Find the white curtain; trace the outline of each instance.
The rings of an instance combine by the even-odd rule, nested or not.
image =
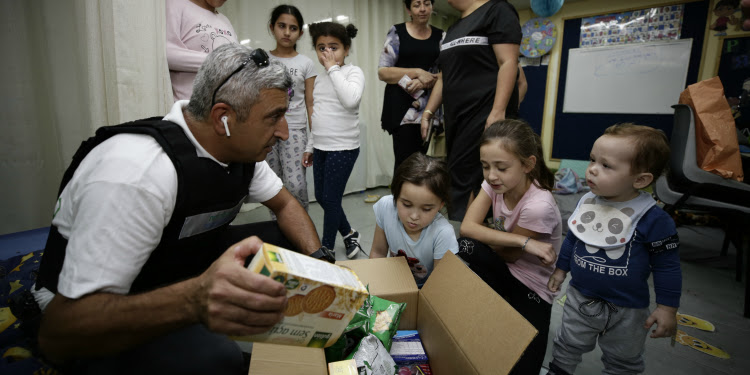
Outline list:
[[[0,121],[4,129],[0,142],[0,235],[50,225],[60,180],[78,146],[99,127],[166,113],[172,102],[165,52],[164,0],[37,0],[37,1],[0,1],[0,17],[6,30],[1,37],[6,53],[0,71],[4,100],[0,101]],[[366,75],[366,89],[360,109],[362,135],[360,156],[347,186],[347,193],[390,183],[393,160],[391,138],[379,128],[384,84],[377,79],[378,58],[387,32],[391,25],[405,21],[403,2],[398,0],[296,0],[282,2],[297,5],[308,23],[329,19],[344,23],[354,23],[359,29],[347,61],[362,68]],[[250,46],[273,50],[275,44],[266,27],[271,9],[283,1],[229,0],[220,10],[232,21],[240,40],[247,39]],[[307,34],[299,41],[298,50],[318,63]]]
[[[54,209],[60,180],[76,149],[97,127],[165,113],[171,104],[171,91],[166,67],[163,0],[41,0],[37,1],[0,1],[0,18],[5,30],[0,37],[5,51],[0,76],[3,87],[3,98],[0,102],[0,122],[3,128],[0,142],[0,235],[49,225]]]

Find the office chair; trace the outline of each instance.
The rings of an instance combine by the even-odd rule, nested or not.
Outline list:
[[[664,210],[671,214],[676,209],[692,209],[715,214],[723,222],[726,235],[721,254],[725,256],[730,241],[734,244],[737,250],[736,275],[737,281],[741,281],[743,260],[744,233],[750,226],[750,184],[722,178],[721,176],[705,171],[698,166],[696,158],[696,136],[693,112],[689,106],[683,104],[673,105],[675,112],[670,145],[671,153],[668,173],[658,178],[654,187],[654,191],[659,200],[665,203]],[[750,260],[746,272],[746,290],[744,316],[750,318],[750,278],[748,274],[750,267]]]

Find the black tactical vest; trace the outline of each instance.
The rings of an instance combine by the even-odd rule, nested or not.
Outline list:
[[[175,207],[168,225],[164,228],[160,242],[150,256],[131,286],[130,294],[153,289],[198,275],[226,250],[221,238],[230,222],[235,218],[247,194],[253,176],[255,164],[232,163],[225,168],[210,159],[198,157],[195,148],[179,125],[154,117],[118,125],[99,128],[94,136],[83,142],[74,156],[71,164],[64,174],[59,194],[68,183],[81,162],[92,149],[114,135],[125,133],[150,135],[158,142],[172,161],[178,177],[178,188]],[[67,240],[61,236],[56,227],[52,224],[45,249],[36,284],[37,290],[43,287],[55,293],[66,252]]]

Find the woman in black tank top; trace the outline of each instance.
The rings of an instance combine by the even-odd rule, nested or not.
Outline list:
[[[440,51],[440,41],[444,31],[428,24],[432,9],[432,0],[403,0],[412,21],[395,25],[389,30],[379,62],[378,76],[380,80],[386,82],[381,120],[381,126],[393,136],[393,146],[395,159],[394,172],[400,163],[413,153],[421,150],[422,142],[420,126],[422,114],[430,94],[430,90],[435,83],[437,70],[435,64]],[[411,81],[403,87],[399,86],[399,82],[406,75]]]

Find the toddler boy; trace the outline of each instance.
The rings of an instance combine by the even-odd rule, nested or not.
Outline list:
[[[593,350],[598,340],[606,374],[642,373],[645,369],[643,357],[646,335],[655,322],[658,326],[651,334],[652,338],[674,336],[676,329],[676,314],[681,292],[681,272],[678,251],[679,241],[674,223],[670,216],[657,206],[650,194],[642,191],[658,178],[667,165],[670,153],[667,139],[663,132],[649,127],[630,124],[618,124],[608,128],[592,147],[586,179],[591,191],[582,197],[568,222],[569,230],[547,288],[554,292],[559,289],[569,271],[572,275],[565,302],[561,326],[554,340],[553,357],[548,374],[573,374],[583,354]],[[649,313],[649,290],[647,281],[652,271],[657,307]]]

